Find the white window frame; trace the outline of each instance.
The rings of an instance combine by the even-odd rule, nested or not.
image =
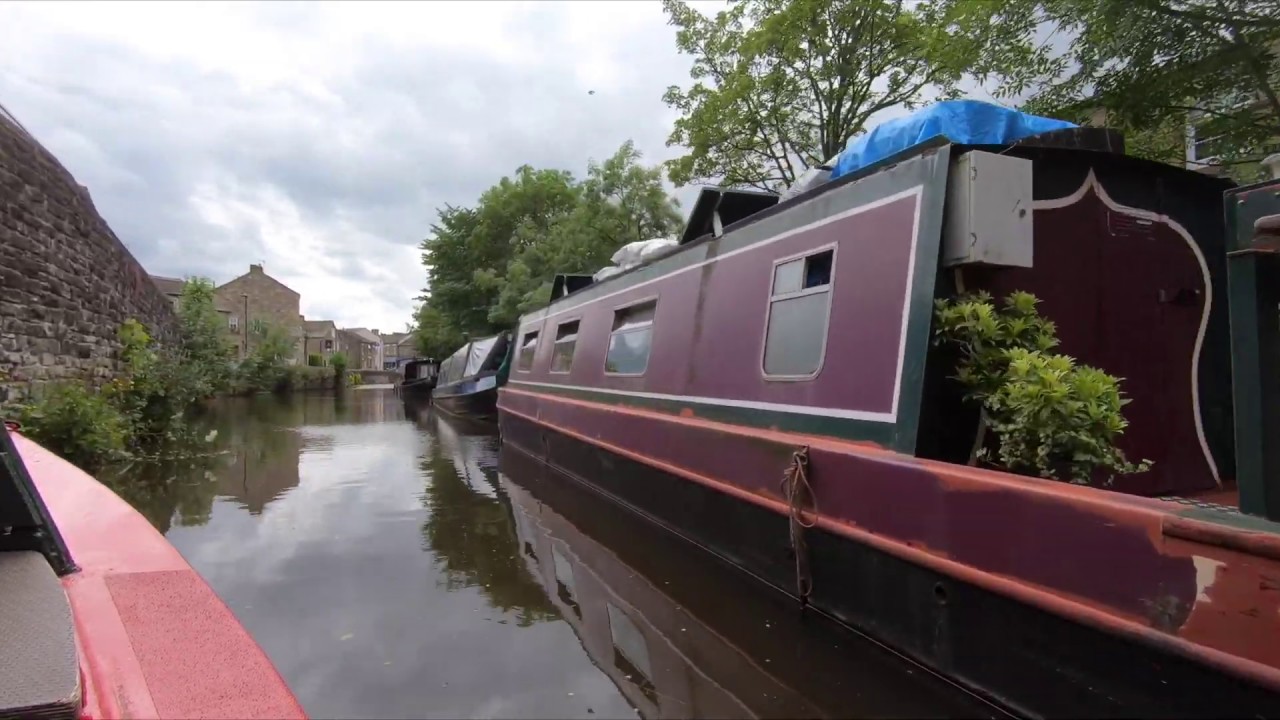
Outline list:
[[[570,360],[569,369],[558,371],[554,369],[557,345],[561,342],[557,339],[553,337],[551,355],[548,367],[549,374],[562,375],[567,375],[571,372],[576,355],[576,350],[578,342],[581,338],[582,328],[582,315],[567,319],[557,323],[555,327],[557,337],[561,328],[566,325],[572,323],[577,323],[578,326],[574,343],[573,351],[570,355]]]
[[[230,332],[239,332],[239,316],[232,314],[228,316],[228,328]]]
[[[648,363],[652,356],[652,347],[654,339],[654,329],[656,325],[656,312],[660,295],[654,295],[616,305],[612,308],[609,320],[610,324],[610,331],[608,335],[602,362],[603,374],[610,377],[642,377],[647,373]],[[653,318],[649,321],[650,335],[650,347],[646,359],[644,369],[637,373],[626,373],[612,372],[608,370],[609,354],[609,348],[612,343],[612,339],[616,332],[612,328],[619,312],[644,305],[650,303],[654,304]],[[634,332],[639,328],[634,328],[626,332]]]
[[[538,351],[541,346],[542,332],[542,324],[525,327],[520,330],[519,339],[516,350],[516,371],[522,373],[531,373],[536,364]],[[528,368],[522,367],[522,352],[527,336],[531,333],[536,333],[537,336],[531,359]]]
[[[838,243],[830,243],[774,260],[771,266],[766,291],[766,310],[764,314],[765,322],[762,327],[760,358],[760,370],[764,380],[776,382],[800,382],[814,380],[823,370],[830,333],[832,302],[836,282],[838,253]],[[795,375],[769,374],[765,367],[765,362],[772,311],[775,302],[819,294],[827,293],[826,318],[824,324],[818,367],[811,374]],[[830,278],[826,285],[775,295],[773,290],[776,280],[778,266],[800,259],[804,259],[822,253],[828,250],[832,252]]]

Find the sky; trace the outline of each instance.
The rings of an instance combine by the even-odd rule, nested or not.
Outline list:
[[[222,284],[261,262],[268,273],[300,293],[304,316],[388,331],[403,331],[426,280],[418,247],[442,205],[472,204],[482,191],[523,164],[568,169],[581,176],[590,159],[604,160],[629,138],[651,163],[680,154],[664,144],[676,115],[660,99],[668,85],[687,83],[691,58],[679,55],[659,2],[631,2],[153,3],[0,2],[0,102],[89,189],[99,212],[150,274],[180,277],[202,275]],[[697,188],[672,189],[686,214]],[[694,3],[711,12],[723,3]]]

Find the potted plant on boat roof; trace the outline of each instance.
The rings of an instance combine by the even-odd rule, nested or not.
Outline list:
[[[1073,357],[1053,351],[1059,344],[1054,323],[1039,315],[1036,296],[1021,291],[1010,294],[999,309],[989,294],[983,292],[935,301],[935,344],[953,346],[959,353],[955,378],[966,388],[965,400],[980,404],[978,426],[969,464],[987,463],[1017,473],[1087,485],[1100,475],[1108,485],[1116,474],[1142,473],[1151,467],[1150,460],[1132,464],[1115,444],[1127,425],[1121,410],[1129,401],[1120,393],[1119,379],[1098,369],[1077,363]]]

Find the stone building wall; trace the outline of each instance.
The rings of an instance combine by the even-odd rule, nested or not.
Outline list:
[[[299,341],[295,345],[295,359],[304,358],[302,339],[302,317],[300,313],[300,295],[285,285],[264,272],[262,265],[252,263],[248,272],[216,288],[215,292],[219,305],[227,307],[236,318],[236,329],[228,328],[229,339],[244,353],[246,336],[245,329],[256,319],[284,329]],[[247,334],[248,349],[252,349],[255,343],[252,331]]]
[[[97,212],[88,192],[49,152],[0,111],[0,405],[19,400],[50,380],[103,380],[119,370],[117,330],[130,317],[142,322],[162,343],[176,338],[176,318],[170,303]]]

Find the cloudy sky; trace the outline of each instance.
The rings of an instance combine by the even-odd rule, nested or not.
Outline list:
[[[425,280],[417,247],[443,203],[470,204],[484,189],[523,163],[583,172],[589,159],[606,157],[630,137],[650,162],[675,155],[664,143],[675,115],[659,99],[667,85],[687,82],[690,60],[675,51],[674,34],[657,2],[267,3],[263,4],[0,2],[0,100],[91,192],[99,211],[150,273],[173,276],[204,275],[223,283],[257,263],[301,294],[304,315],[347,325],[402,330]]]

